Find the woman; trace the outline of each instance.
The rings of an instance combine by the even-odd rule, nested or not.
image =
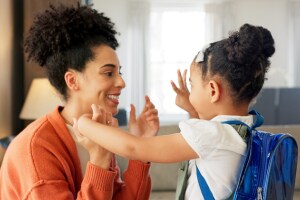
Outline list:
[[[27,127],[13,140],[7,151],[1,168],[0,179],[0,199],[120,199],[148,199],[151,187],[149,172],[150,163],[141,161],[129,161],[128,169],[124,174],[124,183],[120,178],[120,172],[113,154],[100,146],[88,140],[83,141],[83,147],[79,145],[72,129],[72,118],[80,116],[85,113],[92,113],[91,104],[99,105],[113,115],[117,113],[120,94],[125,85],[120,72],[120,65],[115,50],[118,45],[115,35],[114,25],[108,18],[89,7],[79,5],[75,7],[52,7],[36,17],[25,41],[25,51],[28,55],[28,59],[37,62],[40,66],[45,67],[50,82],[60,93],[66,102],[64,107],[57,107],[54,111],[35,121]],[[145,136],[152,136],[157,133],[159,124],[156,110],[147,96],[146,105],[140,116],[130,120],[130,129],[135,134]],[[97,116],[93,116],[93,120],[97,120]],[[106,124],[111,124],[111,121],[106,121]],[[132,109],[131,116],[135,116]],[[112,115],[106,118],[111,119]]]

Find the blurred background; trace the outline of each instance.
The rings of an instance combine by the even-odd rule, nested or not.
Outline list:
[[[91,4],[96,9],[112,19],[116,26],[120,46],[117,50],[123,72],[126,85],[120,100],[120,108],[128,112],[129,104],[134,103],[139,111],[144,104],[144,95],[149,95],[158,109],[162,124],[175,124],[180,120],[187,118],[187,114],[176,107],[175,103],[175,95],[171,88],[170,80],[176,81],[176,70],[188,69],[191,61],[198,51],[203,49],[208,43],[227,37],[230,32],[236,30],[245,23],[262,26],[268,29],[272,32],[276,45],[276,51],[271,60],[271,65],[265,87],[277,91],[283,88],[300,88],[300,0],[184,0],[97,0],[89,1],[80,1],[81,4]],[[1,0],[0,13],[0,135],[17,135],[26,125],[26,120],[32,120],[42,114],[28,116],[24,114],[20,116],[21,111],[29,93],[33,80],[45,77],[43,69],[34,64],[25,60],[22,45],[24,36],[31,24],[35,14],[48,8],[49,4],[77,4],[77,0]],[[47,109],[53,109],[58,104],[56,100],[50,100],[46,96]],[[29,113],[33,114],[34,108],[29,107]],[[33,103],[37,106],[43,103]],[[276,98],[279,94],[274,92]],[[38,92],[38,97],[43,94]],[[290,93],[295,94],[298,90]],[[300,107],[296,104],[291,106]],[[49,101],[54,102],[53,106]],[[37,91],[45,90],[42,88]]]

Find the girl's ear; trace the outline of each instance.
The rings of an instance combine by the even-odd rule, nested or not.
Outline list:
[[[216,102],[220,99],[221,93],[221,88],[219,84],[219,83],[214,80],[213,80],[209,81],[209,83],[210,97],[211,103],[215,103]]]
[[[69,89],[73,91],[77,91],[79,88],[78,80],[79,76],[78,78],[78,73],[75,73],[77,72],[73,70],[69,70],[65,73],[64,77],[66,84]]]

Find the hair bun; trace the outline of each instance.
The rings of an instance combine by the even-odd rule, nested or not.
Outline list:
[[[260,56],[262,56],[267,59],[274,54],[275,50],[274,45],[274,41],[270,32],[266,29],[262,27],[258,27],[248,24],[244,24],[238,32],[232,33],[225,44],[225,47],[228,54],[227,55],[229,61],[235,63],[239,64],[243,64],[247,63],[250,64]]]
[[[266,29],[262,27],[258,27],[259,31],[260,30],[262,37],[263,42],[262,55],[263,53],[265,57],[268,58],[272,56],[274,54],[275,50],[274,44],[274,40],[269,30]]]

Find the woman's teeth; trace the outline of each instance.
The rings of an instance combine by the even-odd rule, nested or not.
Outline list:
[[[119,96],[115,95],[108,95],[109,100],[110,99],[117,100],[119,99]]]

